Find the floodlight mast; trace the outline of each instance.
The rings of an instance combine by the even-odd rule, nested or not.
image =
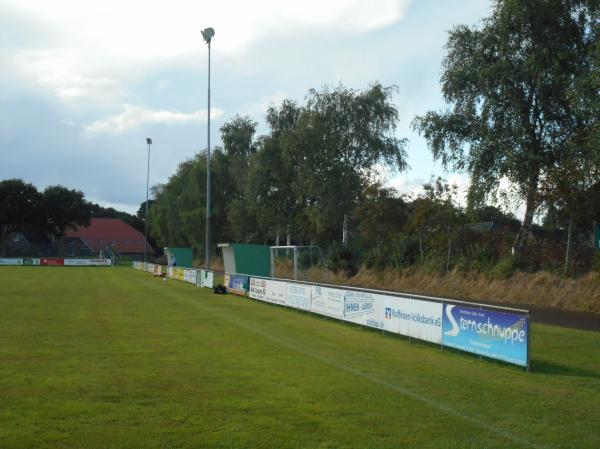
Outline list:
[[[148,236],[147,232],[148,212],[149,190],[149,179],[150,157],[150,153],[152,141],[151,137],[147,137],[146,142],[148,146],[147,167],[147,185],[146,194],[145,213],[145,217],[144,228],[145,232],[144,247],[144,263],[148,262],[147,261],[147,242]]]
[[[205,256],[206,269],[210,269],[210,201],[211,197],[210,184],[210,127],[211,105],[210,77],[211,47],[211,41],[215,33],[213,28],[209,27],[201,31],[204,40],[208,46],[208,100],[207,123],[207,182],[206,211]]]

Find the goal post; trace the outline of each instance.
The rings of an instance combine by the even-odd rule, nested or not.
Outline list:
[[[276,270],[277,266],[276,261],[279,251],[280,250],[285,250],[287,255],[291,251],[293,263],[293,279],[298,281],[299,272],[301,267],[300,254],[301,250],[308,250],[309,252],[310,263],[312,266],[312,255],[314,250],[319,263],[323,258],[323,253],[320,247],[313,245],[285,245],[281,246],[270,246],[271,277],[276,277]]]

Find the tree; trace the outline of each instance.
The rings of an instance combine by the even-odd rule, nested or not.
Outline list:
[[[0,223],[2,250],[2,256],[6,255],[6,240],[9,233],[19,230],[30,229],[34,229],[42,225],[44,221],[43,206],[43,197],[32,184],[26,183],[20,179],[9,179],[0,182]]]
[[[299,117],[296,129],[285,138],[284,152],[291,165],[297,167],[294,185],[298,197],[303,199],[307,207],[307,213],[318,237],[323,241],[337,240],[339,234],[335,231],[342,225],[342,241],[348,240],[348,219],[368,178],[368,173],[376,167],[387,166],[393,171],[402,171],[407,167],[405,150],[406,140],[397,138],[395,134],[398,120],[398,112],[392,101],[393,88],[376,83],[362,92],[340,86],[334,89],[325,88],[320,91],[310,90],[306,106]]]
[[[536,210],[544,200],[539,188],[551,169],[559,161],[571,136],[565,129],[565,122],[571,119],[565,99],[569,97],[572,81],[581,74],[581,53],[586,51],[586,33],[598,4],[597,0],[494,0],[492,14],[478,27],[459,26],[449,33],[446,56],[443,62],[442,93],[451,109],[441,112],[430,112],[415,118],[413,125],[427,140],[434,157],[447,168],[468,172],[471,176],[470,203],[478,202],[497,189],[501,178],[505,177],[517,187],[518,194],[525,200],[525,215],[514,245],[514,253],[520,257],[525,250]]]
[[[408,215],[408,207],[406,203],[393,188],[384,187],[381,183],[376,182],[366,188],[358,205],[354,212],[354,218],[357,223],[358,236],[363,247],[378,251],[391,244],[401,232],[406,223]]]
[[[74,229],[78,226],[85,226],[89,225],[91,216],[91,208],[89,203],[85,200],[83,192],[76,190],[72,190],[60,185],[46,187],[43,193],[44,212],[45,218],[44,226],[47,232],[59,237],[64,235],[66,229],[70,228]]]

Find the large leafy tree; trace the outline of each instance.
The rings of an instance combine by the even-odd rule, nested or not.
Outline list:
[[[65,230],[69,228],[73,229],[77,226],[85,226],[89,225],[91,214],[91,208],[89,203],[85,200],[83,192],[65,187],[61,185],[47,187],[43,192],[44,215],[46,231],[56,236],[60,236],[64,235]]]
[[[494,0],[492,15],[476,27],[458,26],[449,33],[446,56],[443,63],[442,93],[450,108],[440,112],[431,111],[415,119],[413,125],[427,140],[434,157],[448,168],[467,171],[472,177],[470,200],[473,205],[498,188],[500,179],[505,177],[516,186],[518,195],[525,200],[525,215],[514,246],[515,253],[520,256],[525,249],[536,209],[545,201],[540,188],[552,169],[566,157],[565,149],[578,131],[569,98],[574,88],[574,82],[589,65],[582,64],[591,48],[591,23],[597,15],[598,0]]]
[[[35,186],[20,179],[9,179],[0,182],[0,242],[2,245],[2,255],[6,255],[6,239],[9,233],[19,230],[40,228],[43,224],[43,197],[38,191]]]
[[[406,140],[398,138],[395,133],[398,121],[398,112],[392,101],[393,89],[377,83],[361,92],[341,86],[334,89],[325,88],[321,91],[309,90],[307,102],[294,133],[286,139],[284,151],[293,166],[297,167],[295,182],[297,196],[302,198],[317,237],[322,241],[330,242],[347,235],[347,220],[357,203],[369,177],[369,172],[377,167],[386,166],[393,171],[402,171],[407,167],[405,150]]]

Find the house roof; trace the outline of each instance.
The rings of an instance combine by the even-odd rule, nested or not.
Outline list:
[[[67,230],[65,237],[78,237],[82,238],[92,251],[99,251],[113,244],[113,248],[120,253],[143,253],[145,245],[144,239],[144,235],[120,219],[106,218],[92,218],[88,227],[79,227],[75,230]],[[153,252],[152,247],[148,244],[148,251]]]

